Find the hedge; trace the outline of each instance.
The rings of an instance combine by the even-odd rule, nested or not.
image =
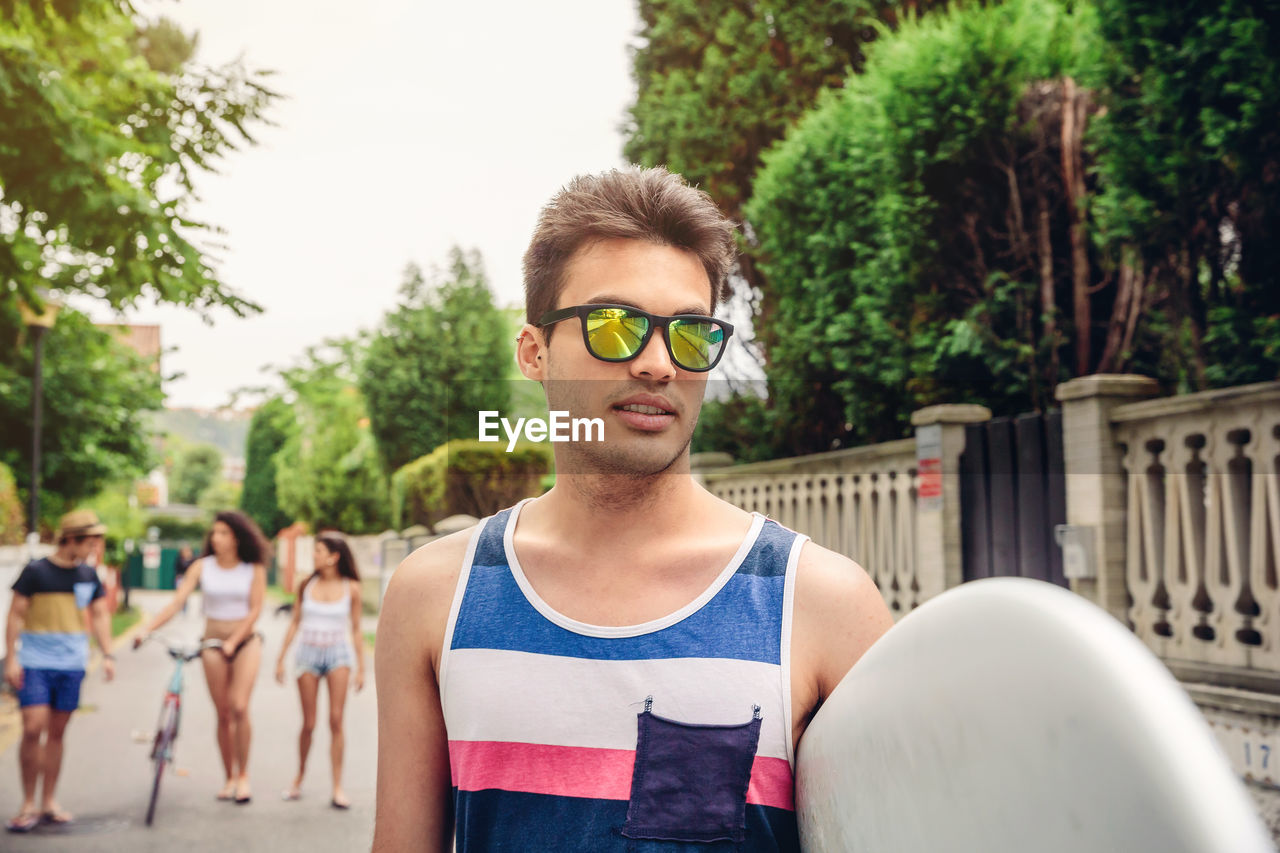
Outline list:
[[[540,493],[542,477],[550,471],[551,455],[545,448],[535,445],[519,445],[510,453],[502,443],[482,443],[470,438],[451,441],[398,469],[392,477],[392,510],[394,524],[398,529],[418,523],[432,528],[436,522],[451,515],[466,514],[479,518],[489,515],[522,499]]]

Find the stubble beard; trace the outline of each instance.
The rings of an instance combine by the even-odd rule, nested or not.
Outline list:
[[[613,507],[642,505],[658,498],[665,476],[676,472],[691,443],[693,427],[689,427],[678,447],[671,451],[664,451],[660,445],[664,440],[656,435],[647,440],[644,434],[621,425],[628,439],[626,448],[620,447],[617,442],[569,442],[557,448],[556,461],[557,475],[568,475],[568,485],[588,499],[592,505]],[[571,417],[579,417],[588,408],[590,381],[548,380],[544,385],[550,410],[569,412]]]

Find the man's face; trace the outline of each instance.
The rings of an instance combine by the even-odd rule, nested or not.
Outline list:
[[[74,537],[70,540],[73,548],[73,557],[78,561],[82,562],[86,560],[96,551],[98,544],[103,538],[100,534],[92,536],[82,536]]]
[[[579,317],[559,322],[544,355],[544,383],[551,411],[568,411],[573,418],[601,418],[604,422],[604,441],[558,445],[568,451],[557,455],[557,470],[573,473],[612,473],[641,476],[681,470],[700,409],[707,374],[682,370],[672,363],[662,329],[655,328],[643,350],[631,361],[612,363],[599,360],[586,350]],[[556,308],[596,303],[629,305],[657,315],[710,314],[711,284],[701,263],[692,253],[643,241],[615,239],[595,243],[580,250],[570,259]]]

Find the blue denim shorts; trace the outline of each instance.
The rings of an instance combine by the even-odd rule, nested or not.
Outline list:
[[[61,670],[25,668],[23,686],[18,692],[19,706],[23,707],[49,705],[53,710],[63,712],[73,712],[78,708],[81,684],[85,674],[84,670]]]
[[[300,676],[304,672],[310,672],[322,678],[329,672],[342,667],[352,667],[354,663],[354,652],[349,642],[339,642],[328,645],[316,645],[300,642],[295,662]]]

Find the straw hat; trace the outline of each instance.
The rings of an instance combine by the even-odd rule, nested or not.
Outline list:
[[[104,535],[108,529],[102,524],[94,511],[84,509],[75,510],[64,515],[59,521],[58,540],[80,536],[91,536]]]

